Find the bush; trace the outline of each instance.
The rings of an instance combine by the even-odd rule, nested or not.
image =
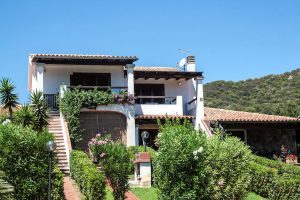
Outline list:
[[[252,155],[253,159],[256,163],[272,168],[274,168],[278,169],[278,173],[284,173],[291,174],[295,175],[300,176],[300,168],[299,166],[295,166],[290,164],[284,163],[278,160],[271,160],[267,158],[261,157],[256,155]]]
[[[300,182],[300,178],[295,178],[288,174],[278,174],[278,170],[273,168],[267,167],[254,162],[250,164],[252,177],[251,184],[251,190],[258,194],[262,196],[270,199],[291,200],[295,200],[300,199],[300,188],[299,186]]]
[[[126,191],[128,191],[129,187],[128,181],[131,170],[131,168],[132,164],[130,159],[130,155],[125,145],[120,143],[107,143],[105,146],[105,155],[101,161],[100,164],[102,166],[106,176],[111,185],[113,192],[114,199],[120,200],[124,200]]]
[[[158,138],[158,142],[159,148],[157,157],[154,168],[154,174],[155,182],[160,191],[159,195],[161,199],[228,199],[243,199],[247,193],[251,178],[249,165],[251,158],[251,152],[245,144],[236,138],[218,135],[208,139],[202,134],[194,130],[194,126],[187,121],[182,124],[178,121],[171,121],[167,120],[165,125],[160,127],[160,132]]]
[[[204,199],[244,199],[248,192],[248,188],[250,184],[251,179],[249,166],[251,159],[251,152],[247,146],[237,138],[225,136],[221,137],[218,135],[214,135],[213,137],[208,139],[207,144],[206,156],[203,161],[204,169],[205,176],[203,177],[204,181],[199,187],[200,196]]]
[[[105,178],[103,174],[97,169],[95,164],[92,163],[88,156],[88,155],[81,151],[73,150],[70,154],[70,168],[71,176],[76,182],[79,186],[81,191],[85,196],[86,200],[104,200],[105,198]]]
[[[196,132],[192,124],[188,122],[182,124],[178,121],[174,121],[166,120],[166,124],[164,126],[160,126],[158,137],[158,142],[159,150],[154,165],[154,181],[159,190],[159,198],[168,200],[175,199],[197,199],[197,189],[199,185],[199,178],[204,168],[200,165],[204,158],[204,153],[206,150],[206,141],[204,135]]]
[[[0,125],[0,169],[5,172],[7,180],[10,183],[15,187],[15,195],[16,199],[30,199],[28,200],[39,198],[44,199],[47,197],[48,175],[48,164],[49,154],[45,149],[46,142],[54,139],[52,135],[47,132],[38,133],[29,128],[25,128],[10,124],[5,125]],[[54,170],[52,174],[52,180],[53,184],[52,191],[52,199],[63,199],[63,174],[57,169],[55,157],[52,158],[53,162]]]

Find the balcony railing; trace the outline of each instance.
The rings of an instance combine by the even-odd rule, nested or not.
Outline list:
[[[176,97],[159,96],[137,96],[136,99],[136,103],[139,104],[176,104]]]
[[[137,96],[137,99],[135,105],[135,114],[138,115],[183,115],[183,105],[182,96],[173,97],[159,96]]]
[[[79,88],[77,89],[86,90],[94,90],[94,89],[107,91],[108,90],[114,93],[127,92],[127,87],[119,86],[118,87],[112,86],[114,87],[110,86],[67,86],[67,88],[72,89]]]

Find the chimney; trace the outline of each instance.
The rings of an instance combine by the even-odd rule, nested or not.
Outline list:
[[[195,56],[189,55],[187,58],[187,60],[186,71],[191,72],[195,72],[196,70]]]

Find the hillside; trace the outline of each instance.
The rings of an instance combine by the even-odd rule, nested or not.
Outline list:
[[[281,115],[295,117],[300,116],[300,68],[283,74],[265,76],[261,78],[251,79],[236,82],[230,81],[217,81],[205,84],[204,88],[205,106],[209,107],[220,108],[243,111],[264,113],[269,114]]]

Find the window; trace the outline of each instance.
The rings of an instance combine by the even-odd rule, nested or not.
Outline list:
[[[71,86],[80,86],[78,85],[85,86],[111,86],[111,74],[109,73],[74,73],[74,74],[70,76],[70,80]]]
[[[135,87],[135,95],[138,96],[144,96],[144,98],[138,98],[136,102],[137,103],[142,104],[153,103],[162,104],[165,102],[164,95],[165,97],[165,93],[164,84],[136,84]],[[157,98],[154,97],[159,97]],[[151,98],[152,97],[154,98]]]

